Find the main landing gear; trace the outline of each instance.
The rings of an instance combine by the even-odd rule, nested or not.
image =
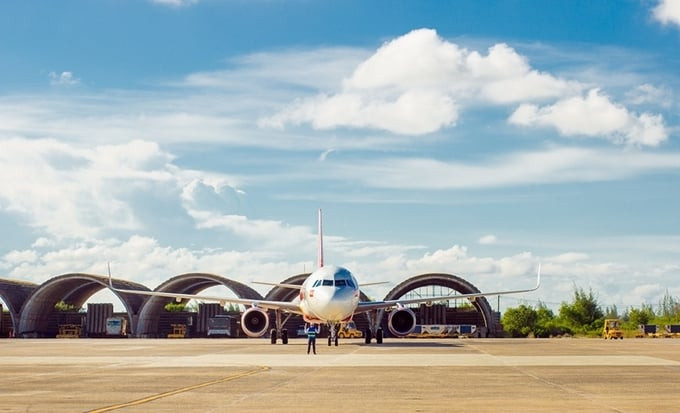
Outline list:
[[[379,327],[376,331],[375,338],[377,344],[382,344],[383,342],[383,336],[384,338],[383,329]],[[373,334],[370,328],[365,330],[365,342],[366,344],[370,344],[372,340],[373,336]]]
[[[288,344],[288,333],[287,329],[283,328],[283,326],[288,320],[291,316],[291,314],[288,314],[284,321],[282,318],[282,314],[280,310],[275,310],[276,318],[276,328],[270,331],[270,336],[271,344],[276,344],[279,337],[281,338],[281,344]]]
[[[279,337],[280,336],[282,345],[283,344],[288,344],[288,334],[287,329],[281,329],[280,331],[280,335],[279,333],[276,329],[272,329],[270,333],[271,343],[272,344],[276,344],[278,336]]]

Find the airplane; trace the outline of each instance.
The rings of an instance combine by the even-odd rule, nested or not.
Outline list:
[[[466,299],[471,300],[488,296],[497,296],[530,292],[537,290],[540,285],[540,263],[535,287],[526,289],[417,298],[379,301],[360,301],[360,285],[355,276],[345,267],[324,264],[323,249],[322,210],[318,210],[318,268],[309,275],[301,285],[259,282],[261,284],[299,290],[298,296],[292,301],[276,301],[242,298],[214,297],[200,295],[165,292],[131,290],[114,288],[109,267],[109,289],[119,293],[171,298],[179,302],[183,300],[193,300],[218,302],[223,306],[229,303],[249,307],[241,314],[241,327],[248,337],[262,337],[266,333],[270,323],[268,311],[273,309],[276,315],[275,326],[270,332],[271,343],[275,344],[280,336],[282,344],[288,344],[288,331],[282,327],[291,315],[301,315],[306,323],[327,325],[329,329],[328,346],[333,342],[338,345],[338,331],[345,324],[351,321],[356,314],[372,312],[382,309],[390,311],[387,325],[390,332],[397,337],[403,337],[411,333],[416,327],[416,314],[406,305],[413,304],[422,304],[431,305],[435,302]],[[383,342],[384,332],[376,323],[372,323],[372,327],[365,332],[365,343],[370,344],[373,337],[378,345]],[[384,283],[369,283],[364,286]],[[285,313],[287,318],[281,319]]]

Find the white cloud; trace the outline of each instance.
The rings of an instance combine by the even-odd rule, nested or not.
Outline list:
[[[532,69],[526,59],[506,44],[498,44],[491,47],[485,56],[475,51],[469,51],[439,37],[434,30],[420,28],[384,44],[369,58],[357,65],[351,76],[344,80],[340,92],[297,100],[287,108],[272,116],[260,119],[260,126],[282,128],[289,124],[296,125],[307,123],[320,130],[341,127],[380,129],[399,134],[422,135],[456,124],[461,105],[476,101],[494,104],[501,104],[563,96],[567,92],[580,89],[578,85]]]
[[[526,58],[520,55],[512,48],[505,44],[498,44],[490,47],[487,56],[482,56],[477,52],[471,52],[467,58],[468,69],[474,79],[479,83],[480,93],[492,103],[503,104],[557,97],[580,90],[581,86],[576,82],[571,82],[531,69]]]
[[[492,245],[497,244],[498,240],[496,236],[492,234],[487,235],[483,236],[477,241],[481,245]]]
[[[65,71],[59,74],[53,72],[49,72],[50,84],[55,86],[66,85],[64,86],[76,85],[80,83],[80,79],[74,77],[73,73],[69,71]]]
[[[638,105],[643,105],[647,104],[656,105],[666,108],[671,108],[673,101],[672,93],[670,89],[663,87],[657,87],[647,83],[645,83],[626,93],[626,98],[631,104]]]
[[[680,153],[651,153],[630,149],[623,151],[559,147],[554,147],[546,150],[511,153],[503,156],[471,163],[420,158],[399,158],[373,159],[369,162],[351,161],[346,160],[339,164],[328,163],[323,170],[338,179],[346,180],[352,179],[374,188],[423,189],[434,190],[472,188],[476,189],[534,184],[540,184],[572,182],[590,182],[618,180],[654,172],[671,171],[680,169]]]
[[[6,139],[0,141],[3,150],[0,154],[0,162],[3,166],[3,178],[0,182],[0,197],[2,208],[9,213],[16,214],[30,226],[46,231],[50,236],[58,238],[65,237],[86,238],[95,236],[105,229],[128,230],[140,230],[144,224],[140,222],[130,200],[137,196],[149,201],[147,192],[150,186],[176,197],[179,204],[179,190],[197,180],[225,182],[229,179],[224,176],[181,169],[172,164],[172,156],[153,142],[135,141],[117,145],[105,145],[83,148],[49,139],[30,140],[22,139]],[[48,245],[48,240],[36,240],[36,247]]]
[[[652,11],[653,15],[655,19],[663,24],[663,25],[672,24],[680,26],[680,1],[676,0],[660,0],[658,4]]]
[[[229,60],[230,69],[223,70],[196,72],[188,75],[176,86],[225,90],[229,91],[240,90],[247,92],[249,97],[266,91],[268,99],[272,99],[272,90],[278,88],[291,88],[307,92],[311,90],[327,90],[337,87],[338,80],[350,73],[369,53],[364,49],[345,47],[326,48],[322,47],[310,50],[293,49],[274,52],[260,52],[237,57]],[[291,97],[286,94],[285,100]]]
[[[338,127],[367,128],[381,129],[396,133],[418,135],[433,132],[443,127],[454,124],[458,116],[457,105],[445,94],[434,91],[408,91],[394,97],[383,99],[368,99],[360,93],[346,93],[330,96],[322,95],[312,99],[308,99],[286,111],[261,121],[259,126],[283,128],[285,124],[297,125],[308,122],[316,129],[330,129]]]
[[[37,258],[37,252],[30,250],[16,251],[16,250],[8,253],[3,257],[3,261],[8,264],[13,265],[19,265],[23,263],[31,263],[35,262]]]
[[[256,241],[261,247],[275,249],[285,247],[294,250],[293,246],[297,246],[301,249],[312,251],[316,235],[310,231],[308,227],[298,226],[289,226],[280,221],[273,220],[251,219],[243,215],[225,214],[197,209],[189,209],[188,213],[195,221],[198,229],[219,229],[227,231],[246,241]]]
[[[568,253],[563,253],[559,255],[548,258],[549,261],[559,264],[569,264],[583,261],[589,259],[589,255],[584,253],[576,252],[566,252]]]
[[[176,8],[188,6],[196,4],[200,1],[198,0],[151,0],[152,3]]]
[[[648,113],[636,114],[629,111],[621,105],[614,103],[598,89],[591,89],[585,97],[577,96],[563,99],[554,104],[541,107],[533,104],[521,104],[508,119],[510,123],[523,126],[554,126],[563,136],[584,136],[605,138],[618,143],[649,146],[657,146],[669,137],[661,115],[655,115]]]
[[[53,240],[51,240],[45,237],[40,237],[30,246],[33,248],[41,248],[50,247],[55,245]]]

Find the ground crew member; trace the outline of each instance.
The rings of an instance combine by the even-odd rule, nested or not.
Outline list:
[[[310,351],[310,348],[313,349],[313,353],[316,354],[316,339],[318,332],[318,328],[313,324],[309,324],[305,331],[307,335],[308,339],[307,355]]]

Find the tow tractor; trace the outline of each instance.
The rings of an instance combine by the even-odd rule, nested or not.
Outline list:
[[[356,325],[355,325],[354,321],[350,321],[342,327],[338,333],[339,338],[362,338],[363,334],[360,330],[356,329]]]

